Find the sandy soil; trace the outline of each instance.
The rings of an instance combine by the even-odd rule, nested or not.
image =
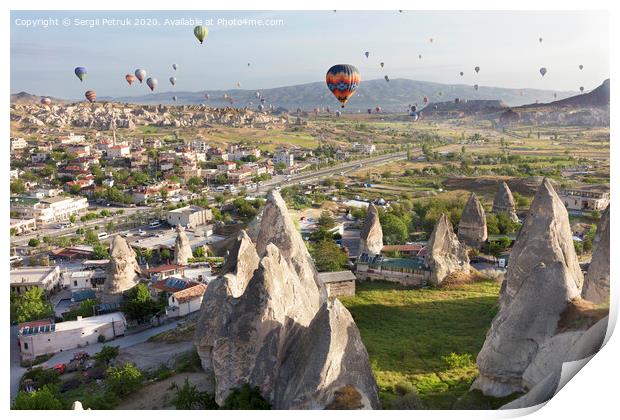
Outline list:
[[[120,354],[116,359],[116,364],[121,365],[127,363],[133,363],[142,371],[158,368],[160,365],[164,364],[171,368],[174,364],[174,361],[181,355],[193,350],[194,347],[192,342],[187,341],[170,344],[155,342],[145,342],[129,347],[120,350]]]

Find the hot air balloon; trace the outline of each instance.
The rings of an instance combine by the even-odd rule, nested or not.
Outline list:
[[[266,100],[265,98],[261,98],[260,101],[263,105],[264,104]]]
[[[329,113],[331,113],[331,110],[329,106],[326,107],[326,112]]]
[[[259,104],[258,106],[258,110],[262,112],[264,110],[264,106],[263,104]]]
[[[255,95],[257,99],[260,98],[261,94],[258,90],[255,94]]]
[[[579,69],[582,70],[583,70],[584,65],[583,67],[583,65],[579,65]]]
[[[342,115],[341,112],[342,111],[336,111],[336,116],[339,117]]]
[[[539,42],[542,43],[543,42],[543,38],[541,37],[539,37]]]
[[[366,58],[369,58],[369,51],[367,51],[363,54],[365,54]]]
[[[388,76],[386,74],[384,77],[387,83],[388,82],[390,81]]]
[[[381,62],[380,65],[381,68],[384,68],[384,62]]]
[[[368,114],[371,114],[372,113],[372,109],[370,108],[368,108],[367,111]]]
[[[85,96],[88,101],[92,103],[94,103],[96,100],[96,93],[94,90],[90,90],[85,92]]]
[[[460,99],[459,98],[455,98],[454,102],[455,104],[459,104],[460,103]]]
[[[208,29],[207,27],[203,25],[199,25],[194,28],[193,32],[195,36],[200,42],[201,45],[206,38],[207,38],[208,34]]]
[[[237,82],[236,85],[239,89],[241,86],[240,82]]]
[[[82,81],[84,80],[87,74],[87,70],[86,67],[76,67],[74,70],[75,75]]]
[[[52,100],[48,97],[42,97],[40,101],[40,103],[47,106],[51,105]]]
[[[480,69],[479,65],[478,67],[477,65],[474,69],[476,73],[479,73]]]
[[[136,69],[134,73],[137,79],[142,83],[146,76],[146,71],[142,69]]]
[[[539,71],[542,76],[544,77],[547,72],[547,69],[545,67],[541,67]]]
[[[328,88],[332,93],[341,103],[343,108],[350,97],[354,94],[355,90],[359,87],[361,80],[360,74],[354,66],[346,64],[338,64],[331,67],[326,74],[326,83]]]
[[[228,99],[228,94],[225,93],[223,96],[224,99]]]
[[[375,109],[376,112],[379,113],[381,112],[381,107],[377,106]]]
[[[475,84],[474,87],[475,90],[477,91],[479,87],[478,84]]]
[[[158,83],[157,79],[150,77],[149,77],[146,82],[151,91],[154,91]]]
[[[522,96],[523,96],[523,91],[519,91],[519,95]]]
[[[424,104],[427,104],[429,100],[427,96],[424,96],[423,99]]]
[[[430,43],[434,42],[433,41],[433,38],[429,38]]]
[[[176,78],[174,77],[170,77],[169,80],[172,86],[173,84],[173,87],[176,83]]]
[[[440,90],[437,94],[437,96],[441,97],[443,94],[442,90],[441,92]]]
[[[177,68],[177,64],[175,63],[176,64],[172,64],[172,67],[176,72]]]
[[[464,72],[461,71],[459,74],[461,75],[459,76],[464,76]]]
[[[422,55],[420,54],[418,56],[420,60],[422,57]]]
[[[134,75],[130,74],[126,74],[125,77],[125,79],[128,83],[130,86],[136,79],[136,77]]]
[[[555,93],[553,94],[554,98],[557,98],[557,93]]]
[[[205,99],[209,100],[210,97],[208,93],[205,93],[204,96]]]
[[[172,97],[173,101],[175,101],[176,103],[177,99],[177,96],[175,95],[173,96]]]
[[[584,87],[582,86],[579,88],[582,93],[584,92]]]
[[[250,63],[248,61],[247,66],[250,67]]]

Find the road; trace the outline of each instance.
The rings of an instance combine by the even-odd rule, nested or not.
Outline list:
[[[77,349],[57,353],[49,360],[41,365],[51,367],[58,363],[68,363],[76,351],[87,351],[91,356],[100,351],[103,345],[118,346],[121,348],[125,348],[145,342],[151,337],[159,333],[170,330],[178,325],[178,320],[167,324],[146,330],[135,334],[129,335],[112,340],[105,343],[96,343]],[[19,351],[17,347],[17,326],[11,326],[10,377],[10,388],[11,400],[12,402],[19,390],[19,382],[26,369],[21,367],[19,363]]]

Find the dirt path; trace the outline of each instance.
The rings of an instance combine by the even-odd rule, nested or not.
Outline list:
[[[192,342],[180,342],[172,344],[153,342],[144,342],[122,349],[119,355],[116,359],[116,363],[120,365],[130,362],[136,365],[140,370],[144,371],[158,368],[160,365],[164,364],[169,367],[173,367],[175,360],[183,354],[193,350],[194,346]]]
[[[122,410],[158,410],[175,409],[170,402],[176,391],[167,389],[174,383],[182,387],[186,378],[192,384],[200,391],[206,391],[213,392],[213,385],[207,374],[200,372],[198,373],[180,373],[161,381],[155,382],[144,387],[138,391],[132,394],[118,405],[115,409]]]

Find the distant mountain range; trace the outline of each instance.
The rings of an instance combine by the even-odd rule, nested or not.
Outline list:
[[[610,79],[606,79],[600,86],[589,92],[572,96],[567,98],[548,103],[538,104],[531,104],[520,107],[523,108],[547,106],[559,108],[566,107],[600,107],[609,106],[610,102]]]
[[[417,104],[421,107],[425,95],[431,102],[444,101],[451,101],[457,98],[461,100],[499,100],[510,106],[518,106],[527,104],[548,102],[558,99],[565,99],[577,94],[577,92],[530,89],[516,89],[481,86],[476,91],[472,85],[460,84],[445,84],[404,79],[391,79],[388,83],[383,79],[363,81],[358,90],[348,103],[344,111],[349,112],[363,111],[380,106],[384,112],[405,112],[409,105]],[[99,96],[98,101],[108,101],[141,104],[206,104],[214,106],[230,106],[229,101],[223,98],[225,94],[234,100],[233,107],[257,107],[259,103],[255,90],[232,89],[194,92],[180,91],[157,92],[140,96],[114,97]],[[328,90],[323,81],[304,84],[259,90],[266,104],[293,110],[299,108],[310,110],[317,107],[323,108],[329,106],[333,109],[339,108],[339,104]],[[11,95],[11,103],[38,102],[41,97],[22,92]],[[209,93],[210,99],[206,100],[204,94]],[[51,98],[55,102],[63,102],[63,100]],[[172,96],[177,96],[177,102],[173,101]]]

